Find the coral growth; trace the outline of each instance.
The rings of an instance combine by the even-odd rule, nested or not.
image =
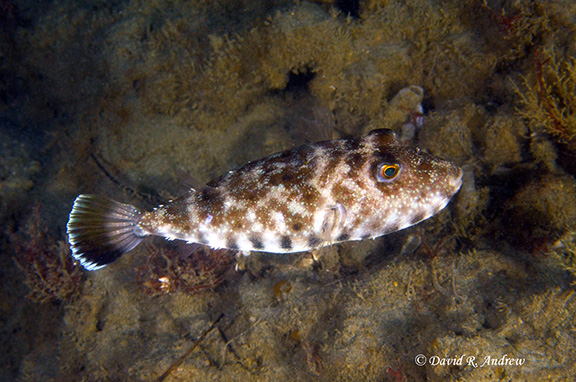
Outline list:
[[[147,294],[158,295],[176,292],[199,293],[205,290],[212,290],[224,281],[226,272],[231,269],[234,263],[236,251],[226,250],[217,250],[202,246],[191,244],[179,244],[175,248],[159,247],[152,245],[148,245],[149,258],[144,266],[138,269],[137,275],[138,283]]]
[[[29,289],[29,298],[34,301],[43,302],[51,300],[62,301],[71,301],[80,294],[83,279],[81,269],[74,264],[68,245],[65,241],[53,239],[48,233],[47,228],[43,226],[39,207],[36,205],[25,227],[25,232],[21,235],[11,235],[16,248],[16,253],[14,260],[25,276],[25,282]]]

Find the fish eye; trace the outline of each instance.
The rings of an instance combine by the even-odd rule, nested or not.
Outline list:
[[[397,177],[400,172],[400,168],[401,169],[399,164],[390,164],[386,163],[380,165],[377,172],[377,180],[380,182],[387,182],[391,181]]]

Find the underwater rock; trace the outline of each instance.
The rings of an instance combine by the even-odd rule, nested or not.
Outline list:
[[[411,140],[406,134],[406,130],[411,130],[405,126],[408,125],[413,126],[412,139],[416,132],[416,128],[421,126],[423,116],[422,101],[424,97],[424,89],[419,86],[413,85],[402,89],[394,96],[385,109],[382,116],[375,117],[365,128],[366,133],[381,126],[387,126],[387,128],[394,130],[402,136],[401,140],[406,143]]]
[[[472,103],[467,103],[456,108],[439,111],[435,111],[426,116],[425,123],[425,127],[421,129],[419,136],[421,143],[432,153],[441,153],[442,157],[457,163],[464,163],[474,157],[474,148],[473,135],[483,126],[485,118],[485,112],[482,108]]]
[[[30,202],[26,198],[28,192],[33,188],[35,184],[34,179],[41,170],[41,164],[37,161],[31,159],[26,147],[13,139],[7,134],[0,131],[0,206],[0,221],[4,221],[6,213],[13,213]]]
[[[533,156],[536,163],[540,163],[544,165],[550,172],[555,173],[561,171],[556,163],[558,156],[556,148],[552,142],[544,136],[540,136],[533,133],[530,140],[530,151]]]
[[[479,239],[478,235],[484,230],[487,224],[480,223],[488,206],[489,198],[489,187],[481,187],[477,186],[476,171],[472,165],[465,165],[463,168],[463,185],[455,201],[455,215],[458,220],[458,228],[461,240],[465,238],[471,243]]]
[[[509,114],[501,114],[490,118],[486,124],[486,129],[484,133],[484,143],[483,158],[495,169],[503,166],[520,163],[522,159],[523,150],[522,146],[528,135],[528,130],[521,120],[514,116]]]
[[[529,249],[536,243],[539,238],[547,238],[547,241],[553,240],[573,226],[576,219],[576,183],[573,177],[565,175],[544,174],[546,175],[536,177],[528,182],[516,193],[511,201],[506,206],[508,217],[505,221],[512,222],[523,222],[519,225],[511,225],[510,230],[515,233],[514,237],[525,247]]]

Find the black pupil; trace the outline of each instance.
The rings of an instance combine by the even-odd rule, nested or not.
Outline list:
[[[391,177],[395,176],[396,172],[396,168],[392,166],[386,168],[384,172],[385,176],[387,177]]]

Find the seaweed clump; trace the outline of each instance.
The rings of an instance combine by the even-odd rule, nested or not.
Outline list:
[[[67,244],[64,240],[56,240],[50,236],[40,217],[40,208],[36,205],[26,225],[23,237],[19,237],[15,234],[11,235],[16,248],[15,263],[23,272],[25,276],[25,283],[29,289],[28,299],[36,302],[59,301],[69,302],[80,295],[83,279],[81,269],[74,262]]]
[[[527,120],[530,126],[536,131],[543,131],[553,137],[561,143],[569,146],[572,151],[576,150],[576,57],[560,57],[558,53],[551,49],[541,52],[535,50],[536,76],[535,81],[522,76],[527,92],[515,88],[521,98],[523,107],[519,109],[520,115]]]
[[[570,230],[557,240],[553,245],[548,248],[547,256],[558,259],[564,271],[566,271],[569,277],[570,283],[572,287],[576,287],[576,230]]]
[[[182,244],[172,248],[149,245],[147,247],[150,254],[145,265],[137,270],[137,281],[145,293],[151,295],[160,295],[177,292],[196,294],[208,290],[212,290],[224,281],[226,272],[230,269],[234,263],[236,251],[228,250],[217,250],[202,246],[191,244]]]

